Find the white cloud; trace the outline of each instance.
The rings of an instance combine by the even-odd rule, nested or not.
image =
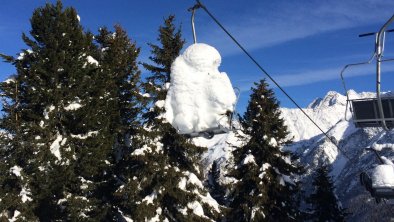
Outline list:
[[[294,73],[282,74],[277,74],[271,75],[278,84],[282,87],[300,86],[305,85],[311,84],[319,82],[328,81],[332,80],[341,81],[340,77],[340,73],[343,67],[339,67],[337,68],[332,68],[309,70],[304,71],[302,70]],[[360,76],[364,76],[368,75],[375,76],[375,64],[370,64],[368,65],[351,67],[345,71],[344,76],[346,84],[351,84],[351,78]],[[256,75],[249,78],[237,79],[233,80],[235,86],[237,86],[242,92],[247,91],[253,86],[253,82],[256,82],[263,78],[269,79],[262,73],[260,75]],[[387,74],[392,75],[394,71],[394,62],[390,63],[386,63],[382,65],[382,76]],[[382,82],[383,85],[388,85],[384,82]],[[276,87],[272,82],[271,86]]]
[[[290,74],[278,75],[274,77],[277,82],[283,87],[296,86],[305,85],[313,83],[332,80],[336,80],[340,81],[340,71],[342,70],[342,66],[341,68],[329,69],[313,70],[309,71]],[[374,63],[369,65],[354,67],[347,69],[344,74],[345,82],[351,81],[350,78],[358,76],[375,75],[375,67]],[[394,71],[394,65],[383,65],[382,68],[382,75],[385,75],[385,73]]]

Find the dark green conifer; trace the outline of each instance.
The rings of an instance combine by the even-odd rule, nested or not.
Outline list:
[[[70,123],[71,110],[67,110],[72,104],[77,102],[88,93],[81,87],[81,83],[85,84],[95,73],[95,66],[87,62],[88,57],[91,50],[91,36],[86,34],[79,23],[75,9],[69,8],[63,9],[62,4],[59,0],[56,5],[49,4],[35,10],[31,19],[31,38],[23,34],[23,40],[30,49],[23,51],[18,58],[3,56],[7,61],[15,65],[17,72],[13,80],[2,84],[1,89],[9,106],[3,110],[5,114],[2,119],[2,128],[7,136],[13,141],[9,147],[11,154],[7,155],[9,166],[20,167],[24,175],[22,180],[24,189],[29,191],[30,199],[25,199],[29,204],[29,210],[3,205],[3,210],[12,210],[21,212],[19,217],[28,220],[38,219],[43,220],[67,218],[66,211],[62,204],[67,197],[78,192],[80,182],[74,170],[76,163],[74,157],[78,149],[71,135],[75,133],[78,127],[68,127],[76,123]],[[89,204],[81,198],[81,211]],[[77,195],[70,197],[76,199]],[[19,196],[14,199],[21,199]]]
[[[111,152],[106,158],[108,164],[111,166],[108,180],[98,192],[104,194],[112,209],[111,214],[107,215],[107,220],[117,220],[122,216],[119,210],[119,206],[126,205],[133,201],[129,196],[116,194],[116,190],[126,184],[131,175],[132,170],[132,164],[130,158],[130,152],[140,146],[136,136],[140,129],[141,101],[142,97],[139,89],[140,85],[140,72],[138,68],[136,60],[140,50],[129,38],[121,26],[116,25],[113,33],[106,28],[101,28],[99,35],[96,36],[96,40],[99,45],[100,54],[99,59],[101,71],[101,75],[96,82],[97,87],[103,90],[99,97],[102,105],[99,113],[103,114],[100,121],[103,129],[107,129],[107,136],[101,139],[106,140],[110,139],[112,147]]]
[[[170,221],[208,221],[219,217],[220,210],[213,198],[210,197],[200,180],[202,173],[199,167],[200,156],[204,149],[194,145],[185,137],[177,134],[176,130],[162,117],[165,110],[159,104],[165,100],[169,82],[171,64],[179,54],[184,44],[180,30],[174,26],[174,16],[170,16],[164,21],[164,25],[159,28],[159,45],[150,44],[152,56],[150,58],[152,64],[144,63],[143,65],[151,74],[144,83],[145,97],[148,105],[143,116],[145,121],[145,132],[139,136],[140,141],[144,141],[143,146],[134,149],[131,154],[132,162],[133,176],[126,179],[128,183],[118,189],[116,194],[120,197],[127,197],[134,202],[123,202],[120,211],[125,215],[136,221],[142,221],[156,218],[161,221],[166,219]]]
[[[279,104],[265,80],[261,80],[259,83],[255,83],[245,114],[240,118],[243,134],[242,138],[246,141],[244,145],[234,150],[235,169],[229,174],[238,180],[232,188],[232,193],[230,199],[230,206],[229,221],[294,221],[298,218],[299,214],[296,197],[299,188],[294,176],[300,173],[300,168],[296,164],[292,162],[290,153],[283,151],[282,146],[289,144],[287,128],[280,116]]]
[[[226,195],[227,190],[227,186],[223,185],[220,180],[221,178],[221,171],[219,163],[219,160],[215,160],[212,164],[211,169],[208,173],[208,182],[207,180],[209,190],[212,197],[220,204],[224,206],[227,204]]]
[[[159,27],[159,35],[157,39],[161,46],[150,43],[147,44],[151,47],[151,55],[149,58],[154,64],[143,63],[144,68],[151,73],[146,79],[144,86],[145,91],[149,97],[149,102],[154,102],[162,100],[165,100],[167,92],[167,87],[170,81],[171,65],[172,63],[179,54],[185,43],[185,41],[182,37],[180,29],[177,29],[174,24],[175,16],[172,15],[164,20],[164,25]],[[149,124],[159,124],[157,118],[163,111],[163,107],[149,106],[149,108],[144,115]]]
[[[126,33],[118,25],[114,33],[101,32],[97,41],[99,48],[93,41],[93,35],[84,31],[80,24],[76,11],[72,8],[64,8],[59,0],[56,5],[48,4],[34,11],[31,21],[30,37],[23,35],[23,40],[30,49],[24,51],[18,58],[1,56],[7,61],[15,65],[18,73],[11,79],[1,84],[0,89],[4,99],[3,116],[0,123],[3,131],[1,135],[2,153],[0,184],[0,196],[1,200],[0,211],[8,213],[8,218],[20,211],[19,217],[29,221],[36,220],[50,221],[61,220],[79,221],[88,219],[96,221],[103,220],[112,220],[118,212],[112,195],[127,175],[120,170],[126,165],[123,159],[131,150],[130,137],[135,135],[139,124],[138,117],[140,110],[138,99],[140,94],[138,89],[139,75],[136,60],[139,50],[127,37]],[[21,197],[22,192],[27,195]]]
[[[313,221],[344,221],[347,214],[343,208],[341,207],[337,197],[335,194],[335,187],[331,177],[329,175],[329,169],[327,165],[323,165],[318,168],[314,176],[313,183],[314,188],[314,192],[307,198],[307,203],[311,204],[311,208],[309,209],[308,218]]]

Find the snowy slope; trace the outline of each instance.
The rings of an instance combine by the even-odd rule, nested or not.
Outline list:
[[[310,192],[311,187],[308,184],[312,174],[319,165],[326,162],[332,166],[332,173],[337,189],[337,194],[344,207],[353,214],[348,217],[349,221],[391,221],[394,217],[394,205],[382,204],[377,205],[375,201],[359,182],[359,174],[364,171],[371,173],[371,169],[379,163],[374,153],[365,149],[366,148],[374,147],[378,150],[383,147],[388,147],[379,151],[379,155],[384,156],[391,160],[394,160],[394,150],[392,145],[394,142],[394,130],[386,132],[379,128],[360,129],[355,127],[353,123],[344,119],[346,106],[346,97],[336,92],[329,92],[324,98],[313,101],[306,110],[311,116],[327,133],[338,145],[345,152],[347,157],[340,151],[314,126],[301,114],[299,110],[291,109],[282,109],[285,122],[294,138],[295,143],[286,149],[291,150],[300,156],[300,159],[306,168],[306,173],[304,179],[306,193]],[[367,98],[374,97],[375,93],[357,93],[350,90],[349,95],[351,99],[360,98]]]
[[[346,96],[340,94],[334,91],[329,91],[324,98],[318,98],[313,101],[307,108],[303,109],[324,131],[327,131],[341,120],[345,118],[346,113],[348,118],[352,117],[349,112],[345,113],[346,107]],[[293,141],[307,140],[317,135],[321,134],[321,131],[311,123],[311,121],[298,109],[282,108],[282,117],[285,121],[291,134],[294,138],[293,137]],[[375,93],[359,93],[359,94],[352,90],[349,90],[349,98],[351,99],[370,98],[375,96]]]
[[[204,172],[205,176],[206,176],[212,165],[214,161],[218,162],[223,172],[222,173],[227,172],[227,168],[232,167],[232,156],[231,152],[233,151],[234,147],[238,147],[242,146],[243,142],[237,136],[235,131],[230,131],[230,133],[224,134],[215,135],[212,139],[206,139],[202,137],[198,137],[193,139],[194,143],[199,146],[208,148],[207,152],[203,155],[202,159],[202,163],[204,167]],[[236,122],[233,123],[235,129],[239,128],[239,124]],[[237,133],[242,135],[242,132],[238,129]]]
[[[320,98],[316,99],[304,110],[322,129],[326,131],[332,126],[345,116],[346,97],[339,94],[331,91],[322,99]],[[292,136],[294,136],[294,141],[307,140],[321,133],[300,110],[294,109],[282,108],[282,117],[285,121]]]
[[[331,173],[334,179],[337,190],[337,194],[343,206],[353,214],[348,217],[349,221],[390,221],[394,220],[394,205],[384,204],[377,205],[375,201],[359,182],[359,174],[364,171],[370,172],[378,163],[376,156],[364,148],[373,147],[378,150],[384,147],[378,154],[386,157],[391,160],[394,160],[394,131],[386,132],[379,128],[357,129],[351,121],[345,121],[346,96],[340,94],[332,91],[327,93],[325,97],[314,100],[305,110],[327,133],[336,142],[340,148],[346,152],[346,157],[297,109],[282,108],[282,116],[292,136],[294,142],[292,146],[286,148],[297,154],[306,169],[303,180],[305,182],[303,187],[307,195],[311,190],[311,176],[317,167],[323,163],[327,163],[331,165],[332,169]],[[213,161],[217,160],[224,165],[221,168],[231,167],[231,145],[242,143],[234,135],[233,133],[213,137],[213,140],[195,139],[196,144],[208,147],[208,151],[202,160],[206,169],[208,171]],[[375,97],[375,93],[357,93],[353,91],[349,91],[350,99]],[[347,117],[350,118],[350,112]]]

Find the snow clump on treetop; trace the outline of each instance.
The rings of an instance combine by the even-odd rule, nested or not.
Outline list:
[[[218,51],[214,47],[201,43],[197,43],[188,47],[181,55],[176,58],[171,67],[171,80],[165,103],[166,119],[182,134],[186,134],[194,132],[200,132],[215,128],[219,125],[228,128],[228,116],[229,112],[233,112],[236,101],[236,97],[230,81],[227,74],[218,70],[221,62],[221,57]]]

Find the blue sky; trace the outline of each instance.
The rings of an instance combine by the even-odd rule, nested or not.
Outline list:
[[[368,60],[373,50],[373,37],[358,38],[358,34],[377,31],[384,22],[394,14],[394,1],[382,0],[301,0],[297,1],[281,0],[272,1],[260,0],[237,1],[233,0],[201,0],[207,7],[240,42],[301,106],[306,107],[315,97],[323,97],[328,91],[333,90],[344,93],[338,73],[345,64]],[[80,15],[82,24],[86,29],[96,33],[100,26],[111,27],[115,24],[121,24],[142,50],[139,61],[146,62],[150,52],[147,43],[156,41],[158,27],[169,14],[176,14],[178,24],[182,25],[183,35],[189,45],[193,42],[190,24],[190,13],[186,10],[196,2],[189,0],[156,0],[134,1],[114,0],[110,1],[76,0],[63,0],[64,6],[74,6]],[[234,86],[241,88],[242,92],[238,108],[240,112],[244,112],[252,84],[265,76],[261,73],[213,21],[208,16],[204,11],[200,10],[196,14],[196,24],[197,40],[214,46],[222,55],[222,65],[220,69],[228,74]],[[21,39],[21,33],[30,31],[29,19],[34,9],[52,0],[15,0],[11,1],[2,1],[0,9],[0,52],[11,55],[19,53],[22,48],[26,48]],[[374,91],[374,64],[346,72],[348,86],[358,91]],[[385,64],[382,85],[383,90],[393,90],[394,74],[394,62]],[[394,32],[387,35],[385,57],[394,57]],[[0,62],[0,81],[5,79],[15,70],[8,64]],[[285,107],[294,107],[288,99],[271,84],[281,105]]]

